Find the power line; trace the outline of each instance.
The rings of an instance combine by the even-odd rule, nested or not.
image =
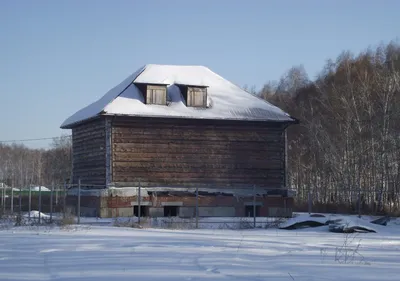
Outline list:
[[[22,142],[39,141],[43,140],[47,140],[58,139],[67,137],[71,137],[71,135],[64,135],[66,136],[50,137],[43,138],[29,139],[19,139],[13,140],[0,140],[0,143],[5,143]]]

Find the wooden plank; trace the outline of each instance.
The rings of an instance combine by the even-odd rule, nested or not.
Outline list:
[[[253,156],[248,155],[248,157],[239,157],[235,154],[218,154],[204,153],[195,155],[187,153],[183,153],[177,154],[165,152],[161,153],[148,153],[140,152],[136,153],[126,152],[113,152],[114,162],[150,162],[154,161],[159,162],[175,162],[190,163],[205,162],[203,161],[218,163],[229,163],[233,162],[238,163],[252,161],[256,162],[283,161],[282,154],[280,153],[270,153],[266,155],[259,153]]]
[[[278,188],[282,186],[281,184],[282,180],[259,179],[245,180],[240,181],[236,180],[224,179],[206,179],[202,178],[180,179],[172,179],[168,178],[158,179],[150,179],[140,178],[140,182],[141,186],[177,186],[186,187],[195,186],[224,187],[234,186],[239,187],[256,185],[257,186],[264,186],[270,188]],[[115,177],[114,182],[118,183],[129,182],[137,184],[139,177]]]
[[[186,136],[199,136],[203,135],[210,136],[218,136],[222,135],[231,136],[262,136],[266,137],[271,136],[278,136],[282,134],[282,130],[269,130],[271,129],[258,130],[254,127],[254,132],[251,128],[243,129],[239,129],[231,128],[233,129],[221,128],[222,129],[214,128],[205,128],[191,127],[187,128],[183,127],[177,127],[175,126],[170,128],[154,127],[145,128],[141,127],[114,127],[112,131],[114,136],[120,136],[127,135],[125,136],[148,135],[163,135],[164,137],[178,135],[182,133]]]
[[[76,169],[81,168],[92,167],[99,168],[103,168],[104,164],[102,162],[98,161],[94,162],[77,161],[73,163]]]
[[[244,147],[238,146],[231,146],[223,144],[217,144],[213,146],[206,147],[199,144],[190,144],[183,146],[172,144],[123,144],[113,144],[113,152],[146,153],[156,153],[183,154],[187,153],[198,154],[219,154],[217,155],[235,154],[237,155],[244,152],[256,154],[256,155],[268,153],[283,153],[285,147],[264,147],[248,146]]]
[[[233,178],[237,177],[242,178],[247,178],[255,176],[275,178],[275,177],[280,178],[285,174],[281,171],[275,171],[275,172],[270,169],[238,169],[234,170],[230,169],[220,169],[216,170],[208,169],[203,168],[195,170],[191,169],[180,170],[168,169],[145,169],[126,167],[114,167],[114,174],[119,175],[123,175],[127,176],[132,175],[138,175],[152,177],[186,177],[195,177],[200,176],[205,178],[214,177],[218,177],[222,178],[226,177]]]
[[[269,145],[274,145],[281,144],[282,139],[270,136],[266,137],[258,136],[251,137],[247,136],[208,136],[204,135],[200,136],[186,137],[182,135],[168,136],[159,135],[153,134],[155,135],[144,135],[128,136],[122,137],[113,135],[114,143],[149,143],[147,142],[156,143],[162,143],[160,142],[169,143],[184,144],[189,142],[196,143],[200,143],[210,145],[217,142],[225,142],[240,145],[244,145],[244,143],[260,144]]]
[[[141,184],[146,185],[150,185],[157,186],[155,185],[164,186],[181,186],[183,187],[192,184],[209,184],[220,185],[220,186],[233,184],[250,185],[262,184],[267,186],[270,185],[274,186],[281,185],[282,179],[276,179],[254,178],[250,180],[248,179],[238,179],[216,178],[161,178],[150,178],[126,176],[119,176],[114,179],[114,182],[134,182],[138,183],[139,179]]]
[[[263,129],[268,128],[272,129],[277,128],[283,129],[285,125],[284,123],[275,122],[253,121],[246,121],[224,120],[200,119],[190,119],[168,118],[159,118],[137,117],[133,118],[129,117],[117,117],[113,122],[113,126],[117,127],[121,126],[138,127],[143,127],[146,125],[153,127],[160,126],[184,126],[188,127],[192,126],[197,127],[199,126],[204,127],[210,127],[229,128],[234,129],[245,128],[248,130],[251,128]]]
[[[283,161],[265,161],[254,162],[256,161],[238,163],[230,161],[227,161],[224,163],[212,161],[206,162],[202,161],[194,162],[178,162],[170,161],[166,162],[162,161],[146,161],[148,162],[140,161],[114,162],[113,165],[117,170],[127,167],[129,168],[148,169],[161,169],[169,170],[192,169],[210,169],[214,170],[223,169],[235,170],[242,169],[266,169],[269,167],[279,167],[275,170],[280,170]]]
[[[105,134],[101,133],[102,134],[95,134],[97,135],[90,134],[86,135],[82,135],[75,137],[75,135],[73,139],[74,141],[74,145],[76,145],[87,144],[87,140],[90,139],[94,140],[92,141],[96,141],[99,143],[103,142],[105,139]]]
[[[74,155],[73,160],[75,162],[83,162],[81,161],[88,162],[100,162],[104,159],[104,155],[96,155],[88,154],[85,154],[81,155]]]
[[[73,154],[78,156],[81,155],[91,156],[98,155],[104,155],[105,153],[105,148],[97,147],[92,147],[88,148],[82,147],[80,147],[75,150],[73,150]]]

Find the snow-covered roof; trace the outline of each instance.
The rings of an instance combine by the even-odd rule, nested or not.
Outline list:
[[[279,108],[249,93],[215,73],[208,68],[203,66],[154,65],[150,64],[139,69],[107,93],[97,101],[80,110],[65,120],[61,127],[68,128],[85,120],[93,118],[99,115],[120,115],[144,117],[159,117],[182,118],[263,121],[292,122],[296,120]],[[159,84],[167,84],[168,105],[145,104],[143,95],[134,83]],[[207,108],[201,108],[187,107],[178,85],[188,85],[207,86]]]

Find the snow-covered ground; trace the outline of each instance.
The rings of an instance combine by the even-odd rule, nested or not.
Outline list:
[[[378,233],[349,235],[327,232],[327,226],[298,230],[261,229],[249,230],[220,230],[216,229],[186,230],[139,229],[104,226],[70,226],[66,228],[33,227],[15,227],[0,231],[0,280],[101,280],[161,280],[166,281],[189,280],[286,280],[290,281],[321,280],[383,280],[399,280],[400,244],[400,225],[394,220],[386,227],[381,227]],[[347,242],[347,248],[342,246]]]

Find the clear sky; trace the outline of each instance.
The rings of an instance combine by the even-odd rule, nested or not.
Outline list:
[[[343,50],[358,52],[372,46],[400,39],[400,1],[378,0],[296,1],[240,0],[161,0],[157,1],[119,0],[80,0],[36,1],[0,0],[0,140],[37,138],[57,136],[61,134],[60,124],[71,114],[97,99],[137,69],[147,63],[166,64],[199,64],[207,66],[217,73],[238,85],[255,85],[258,90],[266,81],[278,79],[290,66],[303,64],[311,79],[321,68],[327,59],[334,58]],[[25,142],[32,147],[46,146],[47,142]]]

